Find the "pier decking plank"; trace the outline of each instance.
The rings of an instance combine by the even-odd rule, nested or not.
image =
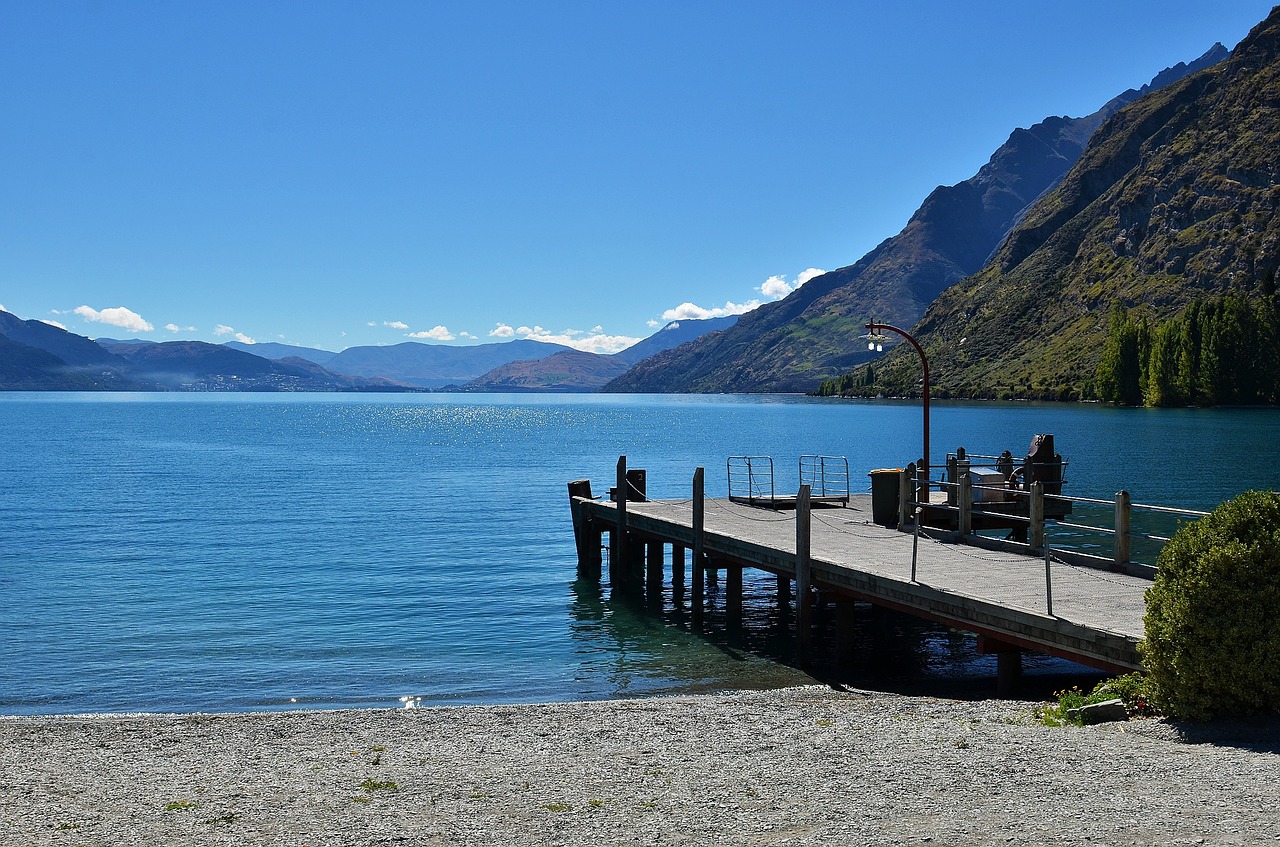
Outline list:
[[[1143,634],[1144,590],[1152,584],[1145,578],[1056,562],[1051,565],[1052,615],[1048,613],[1044,558],[920,538],[915,583],[911,579],[913,536],[871,523],[870,497],[854,496],[847,507],[814,509],[811,530],[812,579],[818,587],[851,592],[866,599],[981,634],[998,642],[1066,657],[1109,670],[1139,669],[1138,643]],[[796,512],[756,508],[722,499],[705,499],[705,549],[708,557],[795,577]],[[693,548],[692,500],[628,502],[627,531],[649,538]],[[606,501],[580,500],[593,524],[606,532],[616,525],[616,504]]]

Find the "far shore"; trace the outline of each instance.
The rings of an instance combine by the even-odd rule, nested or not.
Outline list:
[[[131,845],[214,844],[373,845],[842,844],[1259,844],[1280,840],[1280,720],[1188,727],[1157,720],[1052,729],[1034,721],[1032,703],[1011,701],[964,701],[809,686],[772,691],[583,703],[233,714],[0,717],[0,845]]]

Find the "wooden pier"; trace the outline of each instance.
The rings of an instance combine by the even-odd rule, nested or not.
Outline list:
[[[1110,672],[1139,670],[1138,643],[1143,635],[1144,593],[1151,583],[1138,568],[1086,566],[1040,548],[905,524],[894,530],[872,522],[870,496],[854,494],[845,505],[811,503],[807,485],[801,485],[794,509],[776,510],[703,497],[703,470],[696,470],[688,500],[647,500],[643,471],[627,473],[624,456],[619,461],[615,500],[594,499],[588,479],[568,483],[580,567],[585,574],[602,576],[606,534],[610,579],[616,589],[654,592],[665,578],[668,546],[672,585],[684,586],[686,553],[691,570],[688,594],[695,622],[702,611],[705,574],[725,571],[726,602],[741,604],[742,570],[750,567],[777,575],[780,603],[796,598],[797,638],[802,662],[808,650],[815,592],[840,601],[862,600],[978,634],[980,651],[997,654],[1001,690],[1012,691],[1019,675],[1023,650],[1051,654]]]

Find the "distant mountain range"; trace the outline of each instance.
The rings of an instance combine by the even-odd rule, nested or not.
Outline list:
[[[1088,398],[1107,339],[1111,312],[1121,306],[1149,323],[1149,334],[1193,304],[1226,294],[1243,294],[1242,303],[1276,298],[1280,245],[1280,15],[1279,6],[1223,62],[1144,97],[1106,121],[1064,180],[1023,215],[986,267],[940,294],[914,331],[933,364],[935,392],[940,396],[973,397]],[[843,391],[905,393],[918,379],[916,354],[901,350],[838,387]],[[1274,351],[1276,340],[1248,339],[1238,330],[1236,339],[1192,338],[1180,346],[1256,344],[1255,357]]]
[[[597,388],[652,351],[660,350],[732,324],[735,318],[673,323],[627,350],[613,355],[586,353],[560,345],[526,339],[470,346],[453,346],[410,342],[382,347],[352,347],[338,353],[284,344],[211,344],[203,342],[100,338],[96,342],[41,321],[26,321],[0,311],[0,390],[179,390],[202,391],[390,391],[451,389],[474,391],[589,391]]]
[[[595,354],[574,350],[562,351],[541,359],[512,362],[498,367],[464,385],[466,391],[596,391],[646,358],[732,326],[738,319],[738,315],[718,318],[670,322],[655,334],[616,354]]]
[[[846,371],[872,356],[857,339],[870,319],[909,328],[944,289],[981,269],[1006,235],[1041,195],[1053,188],[1079,158],[1093,133],[1107,117],[1147,94],[1225,58],[1229,52],[1218,43],[1196,61],[1164,70],[1142,89],[1125,91],[1088,117],[1050,117],[1028,129],[1016,129],[975,176],[953,186],[936,188],[926,199],[901,232],[879,245],[856,263],[815,278],[780,301],[764,305],[742,316],[732,329],[652,357],[606,385],[606,391],[649,392],[712,392],[813,391],[821,380]]]

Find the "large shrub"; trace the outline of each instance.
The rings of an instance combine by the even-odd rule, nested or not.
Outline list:
[[[1154,585],[1146,592],[1144,663],[1154,685],[1157,705],[1168,714],[1198,720],[1227,715],[1244,715],[1280,710],[1280,493],[1249,491],[1222,505],[1210,515],[1180,529],[1160,554]]]

